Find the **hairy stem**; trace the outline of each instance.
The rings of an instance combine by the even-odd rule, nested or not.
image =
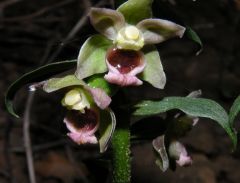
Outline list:
[[[113,183],[130,183],[131,175],[130,155],[130,133],[129,128],[126,124],[126,126],[117,126],[116,130],[114,133],[112,143],[113,153],[113,157],[112,162],[113,160]]]

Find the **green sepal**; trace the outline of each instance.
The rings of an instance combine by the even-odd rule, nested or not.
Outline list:
[[[77,69],[75,74],[78,79],[83,79],[90,76],[95,75],[93,74],[103,73],[107,71],[107,67],[105,61],[105,59],[108,48],[112,46],[112,42],[101,35],[93,35],[92,37],[88,38],[81,48],[79,53],[78,60]]]
[[[125,23],[125,21],[123,15],[117,11],[111,9],[103,8],[91,8],[90,11],[89,15],[91,22],[91,23],[97,31],[108,38],[108,39],[113,40],[115,39],[119,30],[124,27]]]
[[[140,76],[141,79],[146,81],[148,82],[155,87],[159,89],[163,89],[165,86],[166,82],[166,78],[158,51],[155,46],[149,46],[146,46],[143,51],[144,53],[144,57],[146,61],[146,65],[144,69],[144,70]]]
[[[121,12],[124,16],[127,23],[134,25],[138,23],[140,21],[144,19],[151,18],[152,16],[152,4],[153,0],[129,0],[123,4],[119,7],[118,7],[117,11]]]
[[[75,75],[67,75],[67,76],[60,78],[52,78],[44,82],[43,86],[43,90],[48,93],[53,92],[66,87],[73,86],[82,86],[86,85],[83,80],[79,80]]]

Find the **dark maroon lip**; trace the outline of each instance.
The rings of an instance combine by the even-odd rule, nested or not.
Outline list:
[[[98,124],[99,117],[97,112],[95,110],[89,109],[85,109],[85,113],[81,113],[80,111],[72,110],[67,113],[66,119],[75,129],[80,130],[89,131],[94,129]]]
[[[134,69],[139,66],[143,63],[142,56],[141,52],[132,50],[126,50],[115,48],[110,48],[107,53],[107,54],[106,58],[108,63],[115,68],[122,74],[126,74],[130,72]]]

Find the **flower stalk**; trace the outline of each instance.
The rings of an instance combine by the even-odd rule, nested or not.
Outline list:
[[[127,124],[120,124],[122,125],[117,125],[117,127],[113,135],[112,144],[113,154],[112,154],[113,178],[113,183],[130,183],[131,181],[131,167],[130,148],[130,134],[129,125]]]

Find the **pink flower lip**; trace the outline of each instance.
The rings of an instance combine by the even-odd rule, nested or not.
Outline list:
[[[106,58],[106,62],[109,71],[107,75],[104,77],[108,82],[122,86],[135,85],[141,85],[142,81],[137,78],[136,75],[142,72],[146,64],[145,61],[143,53],[141,51],[127,50],[120,49],[116,48],[110,48],[107,53]]]
[[[93,109],[85,109],[85,113],[82,113],[79,111],[72,110],[68,112],[67,116],[64,118],[64,122],[66,125],[66,126],[70,132],[68,135],[72,140],[78,144],[93,143],[97,143],[97,139],[94,134],[97,130],[99,126],[99,115],[97,110]]]
[[[182,153],[184,154],[180,154],[178,161],[177,159],[176,162],[179,166],[188,166],[192,164],[192,158],[186,154]]]

